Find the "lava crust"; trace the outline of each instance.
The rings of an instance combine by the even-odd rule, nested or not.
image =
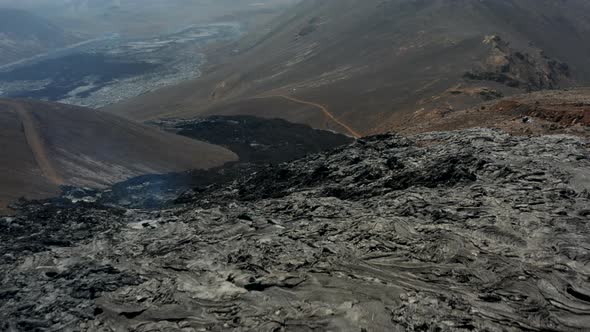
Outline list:
[[[361,139],[348,146],[289,163],[256,169],[253,173],[226,185],[186,193],[178,201],[183,203],[163,210],[134,210],[81,202],[51,201],[24,203],[18,216],[0,219],[0,247],[4,254],[0,261],[0,329],[7,331],[493,331],[584,331],[590,324],[590,208],[590,156],[586,139],[570,136],[515,137],[498,130],[476,129],[462,131],[429,133],[407,137],[391,134]]]

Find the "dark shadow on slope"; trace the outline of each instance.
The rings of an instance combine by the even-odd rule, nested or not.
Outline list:
[[[175,203],[181,203],[185,200],[177,198],[184,192],[190,191],[191,195],[195,193],[203,193],[227,184],[238,179],[247,178],[252,174],[269,166],[299,159],[309,155],[329,150],[353,142],[352,138],[340,134],[314,129],[308,126],[275,119],[270,120],[247,116],[217,117],[189,120],[164,120],[150,123],[168,131],[199,140],[223,146],[238,154],[240,161],[207,170],[193,170],[176,173],[143,175],[114,185],[106,190],[99,190],[65,187],[62,197],[53,201],[60,201],[64,204],[68,202],[82,202],[131,208],[156,209]]]

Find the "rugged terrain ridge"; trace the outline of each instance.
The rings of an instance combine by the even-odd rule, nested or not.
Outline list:
[[[136,210],[81,201],[75,204],[66,198],[23,205],[20,215],[0,220],[0,281],[0,318],[2,330],[75,331],[247,331],[375,331],[583,331],[590,323],[589,241],[590,159],[587,139],[562,135],[531,137],[511,136],[499,130],[473,129],[453,132],[433,132],[406,137],[390,134],[363,138],[348,146],[310,156],[301,160],[273,166],[237,178],[234,182],[185,193],[174,206],[157,210]]]

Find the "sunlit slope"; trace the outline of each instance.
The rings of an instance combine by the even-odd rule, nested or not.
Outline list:
[[[100,187],[142,174],[161,173],[191,169],[205,169],[221,165],[237,158],[232,152],[221,147],[170,134],[112,115],[87,109],[57,104],[27,101],[4,100],[0,99],[0,145],[2,152],[0,159],[0,201],[3,205],[21,196],[32,198],[45,197],[57,193],[61,185]]]

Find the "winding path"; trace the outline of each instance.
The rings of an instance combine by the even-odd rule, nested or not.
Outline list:
[[[55,169],[50,161],[42,139],[40,134],[30,113],[26,108],[19,104],[14,102],[2,101],[0,99],[0,103],[10,107],[15,111],[16,111],[20,118],[23,126],[25,137],[38,166],[41,170],[44,176],[51,182],[56,185],[63,185],[65,182]]]
[[[282,98],[294,102],[305,105],[314,107],[319,109],[324,115],[335,123],[347,130],[350,134],[356,138],[361,138],[363,135],[358,132],[346,124],[341,121],[334,115],[329,111],[327,107],[318,103],[308,101],[287,95],[278,94],[276,95],[272,95],[257,97],[258,98]]]

